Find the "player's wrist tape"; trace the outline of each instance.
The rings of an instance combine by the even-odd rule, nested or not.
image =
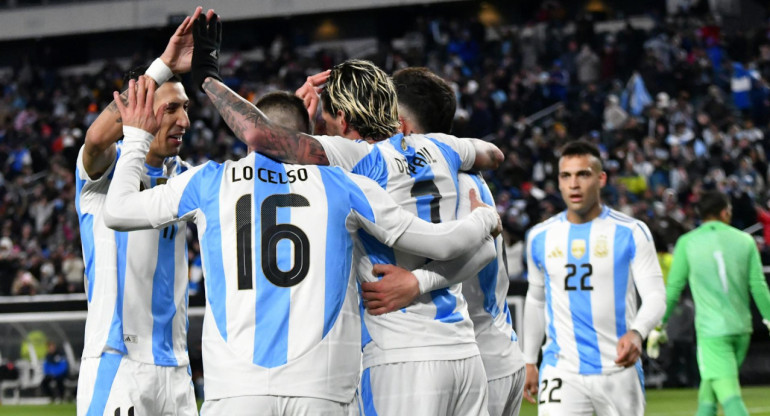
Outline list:
[[[145,144],[148,146],[151,141],[154,140],[154,135],[142,129],[135,127],[123,125],[123,130],[124,140],[124,145],[132,143]]]
[[[155,80],[156,84],[159,86],[166,82],[174,75],[171,69],[159,58],[156,58],[152,63],[146,71],[145,75],[150,77]]]

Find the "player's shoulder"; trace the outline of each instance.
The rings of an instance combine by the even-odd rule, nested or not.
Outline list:
[[[542,222],[537,224],[530,229],[527,234],[528,240],[531,240],[543,233],[556,226],[563,224],[566,220],[566,211],[563,211],[549,218]]]
[[[644,221],[635,218],[616,210],[606,206],[603,206],[603,211],[600,217],[616,224],[617,225],[627,227],[636,232],[641,232],[651,239],[649,228]]]

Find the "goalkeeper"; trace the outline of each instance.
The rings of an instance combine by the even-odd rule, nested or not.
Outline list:
[[[682,236],[677,242],[667,284],[667,309],[663,319],[664,326],[677,303],[685,285],[688,281],[694,298],[698,365],[701,377],[696,416],[713,416],[717,414],[717,402],[722,405],[725,415],[749,415],[741,396],[739,380],[739,370],[748,350],[752,329],[752,319],[749,302],[750,291],[766,324],[770,327],[770,293],[764,277],[757,247],[751,236],[729,225],[733,209],[726,194],[711,190],[703,194],[698,205],[699,212],[703,221],[702,225]],[[665,332],[661,330],[651,333],[648,340],[648,354],[655,359],[659,342],[665,342]]]

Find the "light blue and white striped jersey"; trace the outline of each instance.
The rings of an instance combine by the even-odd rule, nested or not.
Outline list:
[[[407,136],[399,134],[375,144],[327,136],[316,136],[323,146],[330,164],[373,179],[392,196],[398,204],[423,219],[435,223],[455,219],[458,205],[457,171],[470,169],[475,161],[475,149],[471,141],[447,135],[431,133],[427,135],[416,134]],[[460,283],[447,288],[436,290],[420,296],[409,306],[399,311],[377,316],[366,313],[361,304],[363,324],[362,345],[364,349],[363,368],[388,363],[414,361],[463,359],[479,353]],[[373,264],[396,264],[411,271],[426,263],[426,259],[386,247],[361,231],[359,237],[362,244],[356,248],[362,250],[361,262],[357,266],[360,281],[377,281],[371,272]]]
[[[333,167],[282,164],[254,152],[242,159],[221,164],[209,162],[168,180],[167,185],[139,192],[130,186],[151,138],[133,140],[116,171],[121,175],[110,190],[108,223],[121,229],[161,227],[179,220],[194,220],[198,227],[207,298],[202,339],[206,399],[251,395],[264,395],[314,397],[348,403],[353,399],[360,372],[360,342],[361,332],[355,272],[356,256],[353,248],[359,227],[389,246],[396,243],[417,252],[447,257],[462,252],[462,244],[444,252],[435,249],[448,233],[456,231],[471,235],[473,244],[482,241],[497,221],[491,208],[460,222],[436,225],[420,221],[395,203],[374,181]],[[139,201],[141,206],[128,206],[127,201]],[[124,129],[128,136],[138,129]]]
[[[504,250],[504,242],[501,234],[495,238],[496,258],[482,269],[477,275],[462,282],[462,292],[468,303],[469,314],[473,323],[476,339],[488,380],[494,380],[511,375],[523,368],[525,363],[518,341],[518,337],[512,326],[512,320],[507,301],[509,282]],[[469,189],[475,189],[478,196],[486,205],[495,206],[492,194],[483,178],[478,174],[460,173],[458,177],[459,182],[460,200],[457,218],[462,218],[471,213],[470,200],[468,195]]]
[[[79,218],[81,239],[85,268],[85,282],[88,304],[83,357],[100,357],[103,352],[109,349],[120,351],[134,361],[163,366],[187,366],[189,362],[187,351],[188,266],[186,240],[186,223],[174,224],[161,230],[148,230],[128,232],[117,232],[106,227],[103,220],[105,200],[123,145],[118,142],[116,159],[103,175],[96,179],[91,179],[83,167],[83,147],[77,158],[75,206]],[[141,182],[141,187],[150,188],[186,170],[189,166],[178,157],[166,159],[162,168],[145,167]]]
[[[573,224],[567,220],[565,211],[532,228],[527,236],[527,258],[530,285],[545,286],[545,301],[546,343],[543,349],[543,364],[580,374],[606,374],[623,370],[613,362],[617,357],[617,342],[629,330],[638,330],[643,338],[659,319],[660,313],[637,316],[637,287],[644,302],[648,295],[662,286],[662,275],[649,229],[644,223],[604,206],[598,218],[583,224]]]

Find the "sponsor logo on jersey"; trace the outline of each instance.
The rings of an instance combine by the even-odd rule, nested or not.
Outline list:
[[[138,336],[136,335],[130,335],[124,334],[123,339],[125,343],[129,343],[136,344],[138,343]]]
[[[564,257],[564,253],[563,252],[559,247],[557,247],[552,250],[552,251],[548,253],[547,258],[560,258]]]
[[[576,239],[571,242],[571,254],[577,259],[582,258],[586,251],[586,241],[583,239]]]

